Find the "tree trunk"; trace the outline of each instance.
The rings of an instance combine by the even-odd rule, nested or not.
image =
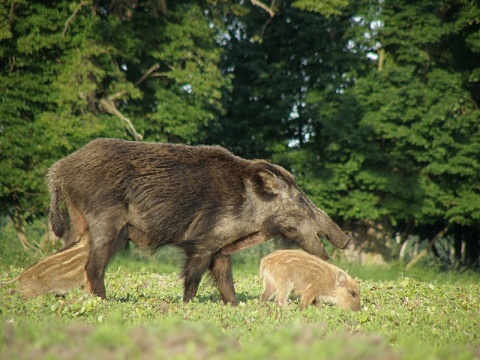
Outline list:
[[[430,249],[434,244],[435,241],[440,238],[448,231],[449,227],[447,225],[446,227],[439,231],[429,242],[426,248],[424,249],[407,264],[406,269],[407,270],[408,270],[427,254]]]
[[[462,233],[460,227],[456,226],[454,230],[454,259],[455,265],[460,266],[463,264],[462,253],[462,241],[463,243]]]
[[[392,258],[396,260],[400,260],[400,254],[413,229],[414,225],[414,223],[412,219],[407,223],[407,224],[405,229],[401,236],[399,241],[396,245],[394,250],[392,254]]]
[[[465,262],[466,266],[473,268],[479,266],[480,246],[480,232],[470,226],[469,228],[465,228],[465,258],[466,256]]]

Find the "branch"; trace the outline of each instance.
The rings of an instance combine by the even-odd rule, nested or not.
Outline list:
[[[69,26],[69,24],[73,19],[84,4],[82,0],[78,5],[76,9],[75,9],[73,13],[67,20],[65,24],[64,31],[63,29],[62,37],[65,37],[66,32]]]
[[[380,72],[382,71],[385,60],[385,49],[383,48],[379,48],[378,51],[378,72]]]
[[[160,67],[160,65],[159,63],[155,63],[150,69],[148,69],[146,73],[142,75],[142,76],[134,85],[134,86],[138,86],[139,85],[152,73]]]
[[[33,250],[37,252],[41,251],[35,246],[29,243],[26,234],[25,226],[24,223],[25,223],[24,218],[22,214],[19,210],[19,209],[13,213],[9,214],[13,224],[16,233],[24,249],[25,250],[29,249]]]
[[[123,122],[126,124],[127,131],[132,135],[135,141],[139,141],[143,140],[143,136],[137,132],[133,125],[131,121],[120,112],[117,108],[114,102],[114,101],[109,98],[102,98],[100,101],[100,105],[104,110],[112,115],[116,116],[118,118]]]
[[[119,92],[115,94],[108,96],[108,100],[111,101],[115,100],[127,94],[129,92],[125,91],[120,91],[122,92]]]
[[[131,134],[135,141],[139,141],[143,140],[143,136],[137,132],[133,124],[130,119],[123,115],[118,109],[115,104],[115,100],[127,94],[127,91],[121,91],[107,97],[103,97],[100,101],[99,105],[108,113],[115,116],[125,123],[128,132]],[[160,68],[160,64],[156,63],[151,67],[142,75],[140,79],[135,82],[134,86],[137,87],[150,76],[169,76],[164,73],[154,73],[154,71]]]
[[[401,235],[400,240],[396,246],[392,254],[393,258],[398,260],[400,257],[401,250],[403,246],[406,242],[412,231],[414,226],[414,223],[412,219],[409,219],[409,220],[406,227],[404,231]]]
[[[161,72],[157,72],[159,73],[155,73],[151,74],[151,77],[168,77],[169,75],[169,73]]]
[[[167,17],[167,13],[168,13],[166,0],[158,0],[158,1],[160,4],[161,11],[165,17],[166,15]]]
[[[270,7],[260,1],[256,0],[251,0],[251,2],[254,6],[258,6],[259,7],[265,11],[269,13],[269,14],[272,19],[275,15],[275,11],[273,9],[273,8],[275,4],[275,0],[272,0]]]

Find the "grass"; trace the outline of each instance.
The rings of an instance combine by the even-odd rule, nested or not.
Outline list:
[[[269,251],[261,248],[233,259],[235,285],[240,305],[235,307],[221,305],[217,291],[206,276],[202,281],[197,297],[185,306],[182,301],[182,284],[180,276],[182,257],[175,249],[168,248],[150,257],[136,252],[118,255],[111,263],[106,276],[107,302],[75,290],[62,297],[47,295],[27,300],[9,292],[13,287],[0,287],[0,359],[78,359],[98,357],[138,359],[147,357],[175,359],[289,359],[294,358],[317,359],[451,359],[471,359],[480,358],[480,274],[446,271],[434,266],[414,268],[407,272],[401,264],[390,264],[382,267],[338,264],[361,282],[362,294],[362,310],[358,312],[344,311],[326,305],[320,309],[310,307],[300,313],[296,299],[283,308],[257,300],[263,287],[258,274],[259,251]],[[7,261],[0,263],[0,282],[17,275],[23,269]]]
[[[301,313],[294,298],[288,306],[279,308],[272,304],[257,301],[263,287],[257,272],[260,258],[273,250],[273,244],[264,244],[235,255],[232,262],[237,296],[241,304],[237,307],[223,306],[219,301],[219,295],[208,279],[204,278],[194,301],[185,305],[182,301],[182,282],[180,277],[183,255],[173,248],[164,248],[154,255],[147,255],[134,249],[127,253],[120,253],[111,261],[106,276],[107,302],[75,290],[62,297],[47,295],[27,300],[12,292],[13,286],[0,287],[0,359],[87,359],[100,357],[107,359],[137,359],[149,357],[161,359],[290,359],[294,358],[315,359],[480,359],[480,273],[448,270],[428,263],[406,271],[404,264],[388,264],[384,266],[367,266],[333,262],[360,280],[362,292],[362,310],[358,312],[342,311],[334,307],[310,308]],[[9,224],[0,224],[0,282],[11,279],[44,254],[22,249],[15,237],[15,233]],[[33,238],[40,238],[44,225],[40,222],[31,228]]]
[[[394,262],[383,265],[365,265],[354,263],[345,263],[332,259],[332,263],[347,271],[354,276],[363,280],[382,281],[392,281],[406,277],[425,282],[448,284],[480,284],[480,273],[472,270],[457,270],[440,266],[432,262],[427,262],[407,270],[404,263]],[[180,251],[172,247],[164,247],[152,256],[135,249],[129,253],[120,253],[108,264],[111,270],[121,269],[131,272],[147,271],[162,274],[181,273],[184,256]],[[233,255],[232,263],[234,270],[244,275],[258,275],[260,258],[273,250],[272,244],[265,244],[252,249],[248,249],[238,254]]]

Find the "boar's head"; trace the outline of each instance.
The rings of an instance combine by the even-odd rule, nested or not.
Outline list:
[[[281,167],[262,161],[257,161],[249,167],[249,177],[255,193],[261,202],[259,215],[265,222],[262,229],[271,235],[280,237],[286,240],[291,241],[307,252],[326,260],[330,258],[320,239],[323,235],[337,248],[344,249],[351,239],[351,234],[345,234],[339,226],[323,211],[315,206],[297,185],[292,175]]]

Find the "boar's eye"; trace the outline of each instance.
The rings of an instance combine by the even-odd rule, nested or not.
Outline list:
[[[315,215],[312,210],[311,207],[312,205],[310,201],[305,195],[301,194],[299,194],[297,198],[298,203],[300,204],[302,208],[303,208],[308,211],[309,216],[313,219],[315,219]]]
[[[353,298],[356,298],[357,297],[357,293],[354,291],[352,291],[350,292]]]

